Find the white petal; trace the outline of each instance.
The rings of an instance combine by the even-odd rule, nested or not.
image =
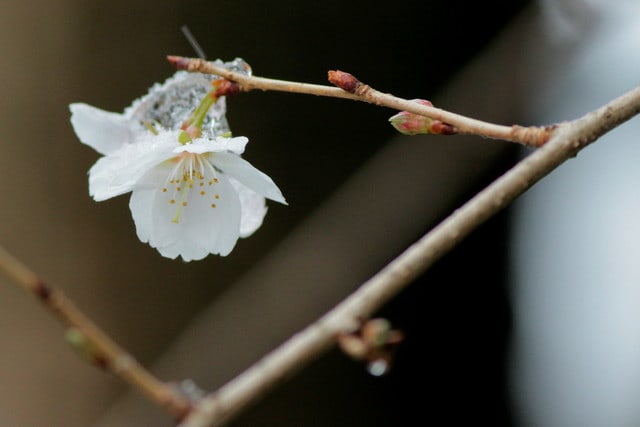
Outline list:
[[[130,191],[146,173],[159,164],[174,157],[172,150],[177,141],[170,136],[163,138],[150,134],[137,138],[135,143],[127,144],[115,152],[99,159],[89,171],[89,192],[96,201],[101,201]],[[161,187],[164,183],[158,183],[157,187]]]
[[[178,224],[172,221],[176,214],[177,210],[176,204],[168,204],[169,197],[160,189],[143,188],[133,190],[130,206],[135,223],[138,236],[143,242],[147,242],[164,256],[173,259],[181,255],[185,261],[198,260],[204,258],[209,252],[191,240],[184,232],[186,222],[183,215]]]
[[[224,172],[257,193],[272,200],[285,204],[287,204],[281,192],[271,178],[251,165],[251,164],[237,155],[229,153],[213,153],[210,159],[211,163]]]
[[[156,248],[164,256],[171,258],[181,257],[186,261],[203,259],[208,253],[226,255],[234,248],[240,233],[240,217],[241,213],[240,202],[234,189],[223,174],[217,174],[212,168],[204,169],[202,179],[194,179],[191,189],[189,183],[169,184],[165,187],[163,181],[167,181],[172,166],[165,163],[153,169],[140,180],[146,185],[134,189],[130,204],[138,235],[141,240]],[[154,181],[162,181],[156,188],[147,186]]]
[[[199,138],[188,144],[178,146],[174,150],[175,153],[187,152],[192,153],[201,154],[209,152],[232,152],[238,154],[242,154],[248,141],[247,137],[224,138],[220,137],[213,140],[203,138]]]
[[[189,199],[188,212],[185,208],[185,231],[190,240],[203,247],[210,253],[225,256],[229,254],[234,247],[240,235],[241,209],[240,201],[233,187],[223,175],[219,174],[217,183],[202,191],[207,191],[204,195],[200,194],[197,189],[191,193]]]
[[[109,154],[114,152],[125,144],[132,141],[136,132],[135,123],[131,122],[122,115],[102,110],[83,103],[74,103],[69,106],[71,113],[71,122],[75,132],[80,141],[90,146],[102,154]]]
[[[148,243],[152,232],[153,225],[151,208],[157,189],[135,189],[131,194],[129,205],[136,228],[136,232],[139,239],[144,243]]]
[[[183,261],[187,262],[200,260],[206,257],[209,253],[208,251],[189,244],[183,241],[180,241],[165,247],[160,247],[156,248],[162,256],[172,259],[174,259],[181,255]]]
[[[241,212],[240,237],[244,238],[249,236],[255,232],[262,224],[267,211],[267,207],[265,202],[265,198],[232,178],[229,179],[237,193],[241,204]]]
[[[215,140],[218,148],[216,151],[228,151],[239,155],[243,153],[248,142],[248,138],[242,136],[238,137],[228,138],[221,137],[217,137]]]

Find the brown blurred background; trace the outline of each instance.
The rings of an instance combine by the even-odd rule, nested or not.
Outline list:
[[[86,173],[99,155],[77,141],[69,122],[68,103],[85,102],[110,111],[121,111],[150,86],[174,73],[163,57],[168,54],[195,55],[179,29],[186,23],[211,59],[247,59],[257,75],[324,84],[328,68],[348,71],[380,90],[408,98],[436,98],[447,85],[470,80],[458,71],[469,65],[528,2],[524,1],[467,2],[460,0],[422,0],[391,4],[378,0],[324,3],[223,1],[6,1],[0,3],[0,45],[5,59],[1,68],[0,171],[0,243],[38,272],[57,284],[119,343],[168,381],[191,377],[202,387],[211,391],[329,308],[512,162],[514,152],[501,144],[456,137],[445,140],[429,137],[398,138],[386,120],[394,112],[364,104],[281,93],[249,93],[228,100],[228,118],[234,133],[251,139],[245,157],[276,180],[290,206],[271,205],[263,227],[225,258],[213,257],[189,264],[166,259],[136,238],[126,196],[96,204],[88,197]],[[453,421],[490,420],[493,426],[512,422],[503,371],[510,316],[503,283],[504,215],[490,222],[382,311],[408,337],[389,376],[370,378],[363,367],[335,351],[323,357],[239,418],[232,425],[372,426],[421,425],[444,414]],[[80,362],[64,342],[63,331],[35,301],[0,277],[0,420],[2,426],[49,427],[171,425],[171,420],[116,379]],[[516,121],[516,112],[500,110],[500,98],[510,96],[509,67],[483,75],[488,89],[450,91],[449,100],[463,113]],[[469,72],[483,76],[480,65]]]

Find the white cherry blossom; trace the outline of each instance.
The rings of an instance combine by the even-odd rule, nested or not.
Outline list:
[[[222,134],[228,130],[224,116],[224,98],[219,99],[207,114],[201,137],[185,140],[180,125],[210,88],[210,79],[203,75],[179,72],[163,85],[155,85],[146,96],[136,101],[122,114],[111,113],[85,104],[77,103],[70,105],[72,125],[80,141],[90,146],[103,155],[89,171],[89,194],[99,202],[131,191],[130,206],[139,239],[148,243],[164,256],[174,259],[179,256],[186,261],[202,259],[209,254],[228,255],[240,237],[247,237],[259,228],[267,211],[265,198],[286,204],[281,192],[272,180],[241,157],[248,139],[244,137],[226,137]]]

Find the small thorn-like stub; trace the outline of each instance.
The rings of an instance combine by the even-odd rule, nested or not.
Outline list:
[[[429,134],[450,135],[457,133],[456,129],[452,126],[439,120],[435,120],[424,116],[408,112],[409,111],[402,111],[388,119],[393,127],[401,133],[407,135]],[[432,107],[433,105],[430,101],[419,99],[412,100],[426,106]]]
[[[169,55],[167,57],[168,62],[177,69],[180,70],[188,70],[191,60],[188,58],[183,57],[179,56]]]
[[[359,86],[362,84],[359,80],[349,73],[338,70],[330,70],[328,73],[328,78],[329,82],[338,87],[350,93],[355,93]]]

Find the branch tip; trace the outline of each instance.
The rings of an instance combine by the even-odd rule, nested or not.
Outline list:
[[[167,61],[178,70],[188,70],[191,59],[187,58],[181,56],[169,55],[167,57]]]

